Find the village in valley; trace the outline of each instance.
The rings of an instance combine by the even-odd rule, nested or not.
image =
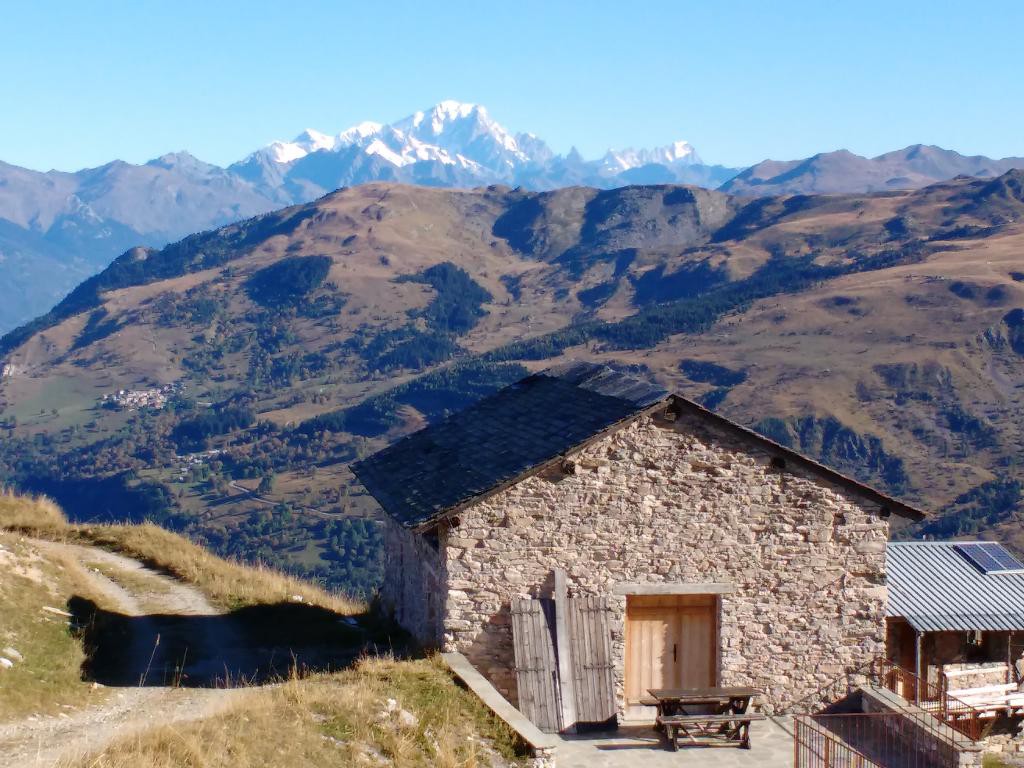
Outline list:
[[[127,410],[135,410],[143,408],[148,408],[159,410],[165,407],[168,401],[180,388],[175,384],[169,384],[159,387],[146,389],[132,390],[122,389],[116,392],[103,395],[101,399],[101,406]]]

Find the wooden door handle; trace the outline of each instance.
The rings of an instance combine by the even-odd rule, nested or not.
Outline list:
[[[673,643],[673,661],[677,663],[677,644]]]

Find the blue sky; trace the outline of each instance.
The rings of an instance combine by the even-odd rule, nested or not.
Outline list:
[[[186,149],[203,159],[225,165],[273,139],[290,139],[306,126],[333,133],[367,118],[387,123],[445,98],[481,103],[509,129],[533,131],[563,153],[574,143],[589,158],[611,147],[656,145],[688,139],[706,161],[740,166],[766,158],[787,159],[840,148],[871,155],[919,142],[993,156],[1024,155],[1024,76],[1019,52],[1024,2],[881,2],[602,2],[365,2],[274,2],[218,0],[159,2],[100,2],[5,2],[0,6],[5,32],[0,52],[0,160],[33,168],[72,170],[119,158],[138,163],[168,151]]]

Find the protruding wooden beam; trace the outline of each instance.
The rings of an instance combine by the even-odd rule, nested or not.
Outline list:
[[[735,585],[727,582],[705,582],[703,583],[618,583],[612,586],[612,594],[621,596],[642,595],[692,595],[729,594],[737,591]]]

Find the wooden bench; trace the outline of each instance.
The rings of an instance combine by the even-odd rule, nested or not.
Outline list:
[[[693,745],[719,746],[734,745],[744,749],[750,749],[749,727],[752,721],[766,719],[765,715],[750,713],[741,714],[699,715],[664,715],[657,718],[657,725],[669,739],[669,747],[673,752],[678,750],[680,733]]]

